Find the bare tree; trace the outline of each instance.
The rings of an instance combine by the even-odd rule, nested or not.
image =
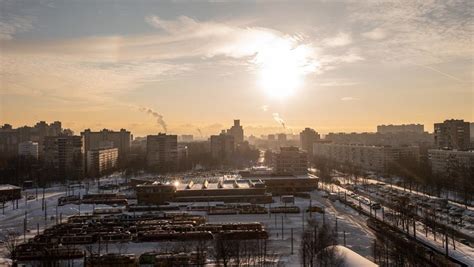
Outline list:
[[[13,257],[17,246],[19,243],[19,239],[20,235],[19,233],[15,231],[9,230],[4,233],[0,234],[0,239],[5,245],[5,247],[8,253],[8,257]]]
[[[308,220],[308,227],[302,234],[302,239],[300,249],[300,253],[301,261],[303,266],[343,266],[343,258],[342,256],[333,245],[337,245],[337,240],[332,227],[328,224],[319,225],[317,221],[313,220]]]

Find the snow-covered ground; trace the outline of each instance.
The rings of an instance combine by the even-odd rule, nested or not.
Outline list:
[[[468,266],[474,266],[474,249],[455,240],[456,250],[452,245],[452,241],[448,241],[450,242],[449,255],[454,258],[464,263]],[[434,248],[436,248],[440,251],[444,251],[444,247],[443,240],[439,238],[443,234],[439,234],[437,239],[435,240],[434,236],[429,234],[426,237],[423,223],[418,221],[416,229],[416,235],[419,241],[424,243]],[[327,191],[346,193],[348,200],[356,204],[360,203],[357,199],[349,196],[354,192],[343,187],[331,184],[331,185],[322,185]],[[370,212],[370,206],[362,201],[361,206],[365,211]],[[382,219],[382,212],[376,213],[377,218]],[[387,207],[383,207],[386,213],[392,211]],[[359,195],[358,198],[362,198]]]
[[[68,216],[80,213],[91,213],[94,208],[105,207],[105,205],[73,205],[57,206],[58,197],[66,196],[66,186],[57,186],[45,189],[46,216],[45,220],[45,211],[42,207],[42,189],[38,190],[38,198],[24,202],[26,195],[36,195],[36,189],[25,190],[23,199],[18,201],[18,208],[13,209],[11,201],[5,209],[5,214],[0,214],[0,232],[15,231],[20,233],[20,241],[23,241],[23,225],[25,217],[27,221],[27,230],[25,234],[26,240],[35,236],[38,229],[40,231],[55,224],[60,216],[64,222]],[[270,239],[268,243],[268,251],[279,254],[284,266],[299,266],[299,248],[303,229],[306,225],[309,213],[302,212],[297,214],[265,214],[243,215],[207,215],[209,222],[263,222],[270,234]],[[317,204],[325,206],[326,213],[323,219],[335,227],[337,217],[338,242],[344,245],[344,231],[345,233],[346,246],[362,256],[372,260],[371,246],[374,236],[365,223],[366,217],[360,215],[350,208],[337,202],[334,203],[323,197],[321,192],[315,191],[311,193],[311,201],[313,205]],[[140,254],[144,252],[156,250],[157,247],[170,245],[165,242],[159,243],[129,243],[125,245],[110,244],[106,248],[108,252],[123,252]],[[310,199],[295,198],[295,204],[303,211],[310,205]],[[101,179],[100,185],[108,183],[120,183],[124,180],[119,176]],[[75,187],[74,195],[86,195],[86,188]],[[89,188],[89,193],[94,193],[98,191],[98,183],[90,183]],[[312,213],[311,217],[322,223],[323,215],[318,213]],[[4,246],[0,244],[0,258],[4,257],[7,253]],[[279,197],[275,197],[272,206],[283,205]],[[291,234],[293,230],[293,255],[291,251]],[[81,261],[75,261],[79,266]]]

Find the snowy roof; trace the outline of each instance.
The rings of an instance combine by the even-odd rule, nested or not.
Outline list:
[[[377,267],[378,265],[369,260],[350,249],[346,247],[339,245],[335,245],[337,246],[332,246],[330,247],[335,247],[339,253],[344,259],[344,266],[347,267]]]
[[[2,185],[0,185],[0,190],[8,190],[17,189],[21,189],[20,187],[12,185],[4,184]]]

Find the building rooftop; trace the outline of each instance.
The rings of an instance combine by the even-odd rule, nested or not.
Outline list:
[[[5,190],[20,189],[21,189],[20,187],[12,185],[6,184],[0,184],[0,191]]]

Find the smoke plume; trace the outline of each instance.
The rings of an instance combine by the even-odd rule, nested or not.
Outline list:
[[[141,107],[138,109],[142,112],[144,112],[156,118],[157,122],[162,128],[164,132],[167,132],[167,125],[163,118],[163,116],[150,108]]]
[[[198,128],[196,129],[200,136],[202,137],[202,132],[200,128]]]
[[[273,113],[272,116],[273,114],[273,118],[277,123],[281,124],[284,129],[286,129],[285,121],[280,117],[279,113]]]

